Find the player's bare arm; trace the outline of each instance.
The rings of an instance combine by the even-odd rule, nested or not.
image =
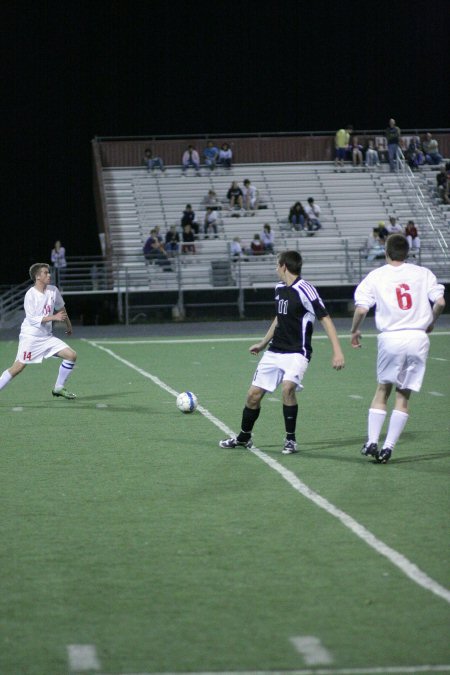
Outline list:
[[[432,309],[433,315],[433,319],[430,325],[426,328],[426,333],[431,333],[434,328],[435,323],[438,318],[444,309],[446,305],[445,298],[442,296],[436,300],[433,305]]]
[[[324,316],[320,321],[332,345],[333,354],[332,359],[332,367],[337,370],[343,369],[345,365],[345,361],[344,357],[337,334],[334,324],[330,316]]]
[[[266,347],[272,339],[275,329],[277,325],[277,317],[275,317],[269,329],[263,339],[259,342],[251,346],[249,350],[251,354],[256,355]]]
[[[353,348],[361,348],[361,332],[359,329],[368,312],[368,308],[357,306],[355,310],[352,323],[351,334],[351,343]]]

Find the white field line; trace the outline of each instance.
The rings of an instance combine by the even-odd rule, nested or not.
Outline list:
[[[71,645],[67,645],[68,658],[70,671],[79,672],[96,670],[100,670],[101,666],[98,659],[95,645],[87,644],[73,644]]]
[[[106,339],[91,340],[84,338],[81,340],[93,345],[128,345],[151,344],[174,344],[178,343],[182,344],[191,343],[215,343],[238,342],[251,342],[259,339],[257,335],[247,337],[193,338],[175,338],[128,340],[129,339],[117,340]],[[379,333],[368,333],[362,335],[362,341],[365,338],[376,338]],[[326,335],[322,334],[314,334],[313,340],[317,340],[328,339]],[[431,334],[434,336],[440,335],[449,336],[450,332],[439,331],[435,331]],[[350,335],[346,333],[337,335],[341,339],[350,339]]]
[[[322,644],[318,637],[314,636],[296,636],[289,639],[299,654],[301,654],[306,665],[330,665],[334,662],[331,654]]]
[[[446,601],[450,604],[450,591],[431,578],[403,555],[387,545],[349,515],[335,506],[304,483],[293,473],[277,461],[254,446],[250,451],[283,477],[296,491],[336,518],[345,526],[372,548],[385,557],[413,581]],[[96,343],[89,342],[91,345],[105,352],[120,362],[152,381],[166,391],[176,397],[179,393],[155,376],[142,369],[103,346]],[[222,431],[229,435],[234,435],[233,431],[206,409],[202,406],[198,406],[197,410]]]
[[[450,672],[450,665],[441,665],[435,666],[426,665],[422,666],[407,666],[401,667],[397,666],[385,667],[357,668],[340,668],[308,669],[281,671],[215,671],[193,672],[153,672],[120,674],[123,675],[397,675],[403,675],[421,673],[427,673]],[[105,673],[98,675],[109,675]]]

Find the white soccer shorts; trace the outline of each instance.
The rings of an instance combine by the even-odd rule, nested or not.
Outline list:
[[[303,389],[302,380],[309,364],[308,360],[302,355],[298,353],[278,353],[266,351],[260,361],[254,375],[252,384],[268,392],[273,392],[279,385],[283,381],[287,380],[295,383],[297,392]]]
[[[43,360],[53,356],[69,346],[58,338],[51,336],[39,337],[26,335],[19,337],[19,343],[16,361],[26,364],[32,364],[41,363]]]
[[[401,389],[408,389],[416,392],[420,391],[425,372],[427,358],[430,344],[428,335],[424,331],[412,330],[394,331],[378,334],[377,381],[382,384],[391,383]]]

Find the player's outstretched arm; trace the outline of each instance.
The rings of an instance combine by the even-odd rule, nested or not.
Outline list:
[[[345,361],[344,357],[337,334],[334,324],[330,316],[324,316],[320,321],[332,345],[333,354],[332,359],[332,365],[334,369],[339,370],[345,367]]]
[[[275,317],[269,329],[263,339],[259,342],[251,346],[249,350],[251,354],[256,355],[266,347],[269,343],[273,336],[275,329],[277,325],[277,317]]]
[[[358,305],[355,309],[352,323],[351,332],[351,343],[353,348],[361,348],[361,332],[359,329],[369,309]]]

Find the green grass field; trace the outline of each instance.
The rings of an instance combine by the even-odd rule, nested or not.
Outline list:
[[[255,337],[244,340],[209,338],[118,340],[113,344],[71,340],[80,357],[68,387],[79,395],[75,402],[50,397],[57,370],[57,360],[31,367],[0,393],[2,465],[1,569],[2,573],[0,675],[58,675],[74,672],[120,674],[140,673],[294,671],[304,673],[393,673],[450,671],[449,554],[449,401],[450,341],[447,333],[434,335],[423,390],[411,400],[411,417],[391,463],[380,467],[358,453],[365,438],[367,409],[375,386],[375,338],[366,337],[363,350],[352,351],[345,339],[346,369],[333,372],[328,340],[315,338],[315,352],[299,398],[298,439],[301,453],[286,457],[280,454],[284,436],[279,392],[266,396],[254,439],[259,452],[219,449],[218,442],[229,430],[238,431],[245,395],[258,359],[247,352]],[[175,408],[174,392],[189,389],[197,394],[202,409],[186,416]],[[355,524],[395,553],[391,560],[359,536]],[[0,342],[2,370],[14,360],[17,342]],[[320,496],[344,516],[340,519],[320,506]]]

